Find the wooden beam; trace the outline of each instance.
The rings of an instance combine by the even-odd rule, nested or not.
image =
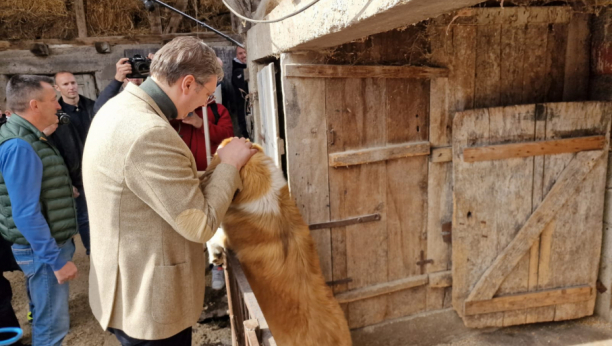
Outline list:
[[[168,26],[164,29],[164,34],[168,34],[175,33],[177,30],[180,24],[183,17],[179,14],[175,12],[172,12],[169,22]],[[187,6],[188,2],[188,0],[178,0],[175,4],[175,8],[179,10],[184,12]]]
[[[478,147],[465,148],[463,154],[464,162],[472,162],[498,160],[513,158],[537,156],[567,153],[573,153],[592,150],[601,150],[606,144],[606,136],[590,136],[588,137],[582,137],[554,140],[497,145]]]
[[[330,154],[329,157],[329,165],[333,167],[343,167],[370,163],[389,160],[415,156],[430,155],[430,146],[429,142],[415,142],[413,143],[405,143],[394,145],[365,149],[348,151]]]
[[[583,181],[596,165],[602,163],[603,151],[579,152],[563,171],[555,184],[537,209],[529,218],[511,242],[498,256],[481,277],[469,295],[467,301],[487,300],[492,299],[504,280],[511,272],[539,237],[545,227],[565,204],[579,189]]]
[[[157,43],[162,44],[167,41],[171,40],[176,37],[185,36],[192,36],[200,38],[208,42],[221,42],[229,44],[225,39],[211,32],[204,32],[200,33],[182,33],[154,35],[121,36],[91,37],[79,38],[71,40],[51,39],[29,40],[16,40],[0,41],[0,51],[13,50],[28,50],[36,43],[44,43],[50,45],[66,45],[81,46],[94,45],[95,42],[108,42],[112,45],[125,44],[138,44]],[[236,36],[231,33],[226,33],[231,36]]]
[[[435,148],[431,149],[431,159],[430,161],[434,163],[438,163],[451,162],[452,160],[452,147],[444,147],[440,148]]]
[[[452,285],[452,271],[448,270],[450,271],[446,271],[431,273],[429,275],[429,286],[431,287],[438,288],[442,288],[451,287]]]
[[[161,35],[162,33],[162,25],[159,6],[155,6],[154,10],[148,13],[149,20],[150,24],[150,33],[153,35]]]
[[[518,310],[530,308],[542,307],[560,304],[573,303],[585,301],[592,299],[594,294],[593,288],[587,285],[570,288],[555,289],[531,293],[512,295],[494,298],[489,300],[473,301],[465,301],[465,315],[476,315],[497,312]]]
[[[75,8],[77,25],[78,33],[78,37],[80,38],[84,38],[88,36],[87,31],[86,17],[85,14],[84,0],[75,0],[74,4]]]
[[[347,303],[379,296],[416,287],[427,285],[429,281],[429,277],[426,273],[425,275],[416,276],[394,281],[379,284],[341,293],[334,296],[339,303]]]
[[[559,6],[553,7],[508,7],[507,6],[494,8],[465,8],[455,12],[450,12],[432,20],[430,25],[443,26],[447,26],[451,24],[460,25],[514,25],[539,24],[560,24],[569,23],[572,17],[572,8]]]
[[[394,78],[399,79],[424,78],[428,79],[433,78],[447,77],[449,73],[448,69],[442,68],[407,66],[367,66],[345,65],[328,65],[306,64],[288,64],[285,68],[285,77],[291,77],[314,78]]]

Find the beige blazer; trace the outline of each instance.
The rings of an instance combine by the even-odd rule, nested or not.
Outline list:
[[[88,206],[91,236],[90,305],[94,315],[105,330],[109,327],[120,329],[133,338],[151,340],[167,338],[195,324],[203,308],[205,281],[205,262],[202,245],[212,237],[227,209],[236,191],[242,187],[238,170],[230,165],[219,165],[204,188],[196,169],[196,163],[189,149],[148,94],[130,83],[125,90],[106,104],[93,119],[84,150],[83,177]]]

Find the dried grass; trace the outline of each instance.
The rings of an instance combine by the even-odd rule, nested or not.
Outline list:
[[[76,36],[76,25],[74,15],[65,0],[0,0],[0,38],[5,39],[27,39],[50,38],[71,38]]]
[[[9,39],[20,39],[25,40],[49,38],[66,39],[71,39],[77,36],[76,20],[74,10],[74,0],[0,0],[0,40]],[[150,30],[148,14],[141,0],[85,0],[87,28],[89,36],[111,36],[148,34]],[[220,0],[188,0],[188,5],[185,12],[217,29],[224,31],[231,31],[231,18],[229,12]],[[206,30],[189,20],[183,19],[177,32],[201,32]],[[160,12],[162,19],[162,27],[167,26],[172,13],[163,8]],[[169,0],[169,5],[176,5],[178,0]]]
[[[86,2],[86,18],[89,36],[103,36],[148,34],[150,30],[148,15],[141,0],[90,0]]]

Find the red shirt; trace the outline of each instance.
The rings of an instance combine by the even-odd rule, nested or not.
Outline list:
[[[204,126],[198,129],[191,125],[184,123],[180,120],[174,120],[170,122],[177,131],[191,151],[195,158],[198,171],[203,171],[207,168],[206,149],[206,143],[204,133]],[[220,116],[216,125],[215,118],[210,106],[206,108],[208,115],[209,132],[211,139],[211,155],[215,155],[218,145],[225,139],[234,136],[231,118],[226,108],[222,104],[217,104],[218,112]],[[194,113],[203,120],[201,108],[197,108]]]

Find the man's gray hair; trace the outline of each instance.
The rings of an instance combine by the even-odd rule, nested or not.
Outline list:
[[[187,75],[192,75],[201,86],[206,83],[210,77],[214,76],[219,80],[223,80],[223,69],[218,64],[214,50],[199,39],[191,36],[185,37],[178,37],[169,42],[156,52],[152,61],[150,68],[151,75],[157,79],[171,85],[175,83],[181,78]]]
[[[30,100],[35,99],[40,100],[43,87],[42,83],[47,83],[53,86],[53,80],[51,77],[34,75],[16,75],[11,78],[7,84],[6,92],[7,104],[8,109],[17,113],[22,112],[29,108],[29,104]]]

